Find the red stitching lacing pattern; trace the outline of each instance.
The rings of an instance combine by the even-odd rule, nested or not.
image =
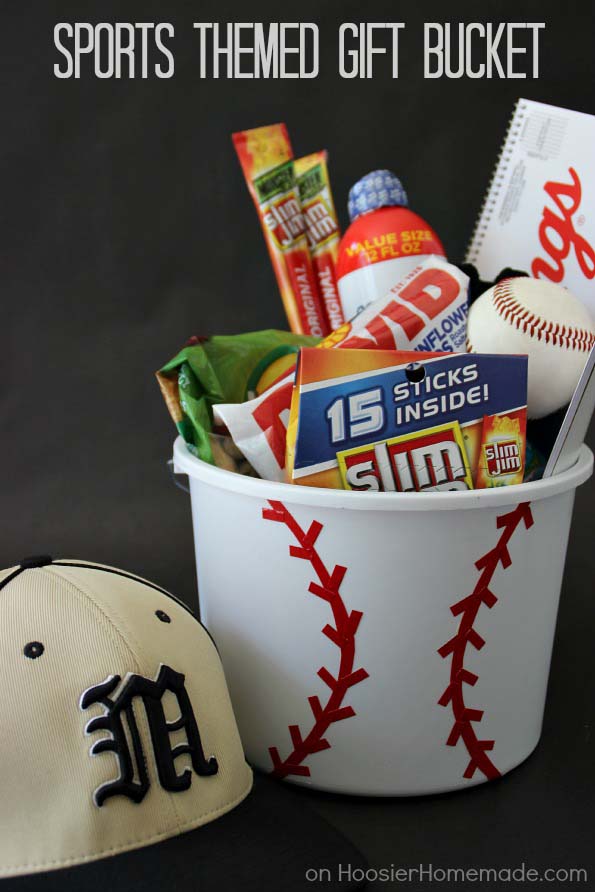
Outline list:
[[[461,616],[459,627],[455,636],[438,649],[438,653],[444,658],[451,655],[450,683],[438,701],[439,705],[446,707],[450,703],[455,721],[446,742],[447,746],[455,746],[461,738],[470,758],[463,776],[469,780],[478,768],[489,780],[498,777],[500,773],[486,753],[494,748],[494,740],[483,740],[478,738],[472,724],[480,722],[483,716],[483,710],[468,707],[465,702],[463,684],[474,686],[479,677],[464,666],[467,645],[471,644],[478,651],[486,643],[473,627],[482,604],[491,609],[497,601],[497,597],[488,589],[499,562],[505,570],[512,564],[507,545],[521,520],[528,530],[533,524],[530,502],[520,504],[512,511],[497,518],[496,527],[504,530],[495,547],[482,556],[475,564],[481,574],[472,593],[450,607],[453,616]]]
[[[521,305],[513,293],[510,286],[511,279],[505,279],[496,285],[492,294],[492,304],[500,316],[511,323],[517,330],[527,333],[530,337],[560,346],[587,352],[595,345],[595,334],[587,330],[545,320]]]
[[[362,667],[354,671],[355,647],[355,635],[363,614],[359,611],[348,611],[338,591],[347,570],[337,564],[330,573],[314,547],[323,525],[316,521],[312,522],[307,532],[302,529],[282,502],[269,500],[270,508],[263,509],[263,518],[285,524],[300,545],[290,545],[289,550],[290,555],[310,562],[319,582],[310,582],[308,590],[328,603],[332,611],[334,626],[327,624],[321,631],[340,651],[340,665],[336,679],[326,667],[321,667],[317,674],[331,691],[328,701],[323,707],[317,695],[309,696],[308,701],[314,717],[314,725],[304,738],[298,725],[288,726],[293,746],[292,752],[282,761],[276,746],[268,748],[274,766],[271,773],[279,778],[291,775],[310,776],[310,768],[302,763],[308,756],[331,747],[324,735],[331,724],[355,715],[352,705],[342,706],[347,690],[367,678],[369,673]]]

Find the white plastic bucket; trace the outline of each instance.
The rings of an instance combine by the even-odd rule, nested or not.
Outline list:
[[[548,480],[490,490],[422,494],[362,493],[318,489],[263,481],[220,470],[193,457],[179,438],[174,446],[174,470],[189,476],[202,618],[219,647],[246,753],[253,765],[297,783],[337,792],[378,795],[428,794],[477,784],[511,770],[530,754],[539,740],[575,488],[591,475],[594,457],[585,445],[574,467]]]

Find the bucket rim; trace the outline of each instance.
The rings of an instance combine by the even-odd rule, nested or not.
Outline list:
[[[255,478],[218,468],[192,455],[180,435],[174,442],[173,455],[173,473],[180,473],[217,488],[260,499],[284,501],[316,507],[374,511],[404,511],[459,510],[496,507],[540,500],[575,489],[592,475],[594,461],[593,453],[586,443],[582,445],[576,462],[568,469],[551,477],[531,482],[490,489],[423,493],[368,493],[298,485]]]

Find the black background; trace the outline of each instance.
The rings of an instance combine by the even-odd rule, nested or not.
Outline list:
[[[402,177],[413,207],[437,229],[452,260],[462,259],[514,103],[519,95],[595,114],[592,16],[587,3],[388,3],[246,4],[182,2],[20,3],[2,2],[1,265],[3,294],[1,420],[2,465],[1,566],[14,564],[23,554],[41,552],[106,562],[146,576],[197,603],[189,500],[171,485],[165,466],[175,436],[152,374],[192,335],[284,326],[284,317],[260,229],[229,138],[232,131],[285,120],[297,155],[327,147],[335,198],[344,225],[347,190],[354,180],[372,168],[389,167]],[[593,722],[593,480],[578,491],[542,744],[530,761],[500,782],[460,794],[416,800],[362,800],[294,792],[326,814],[361,847],[375,866],[433,864],[438,865],[592,867]],[[321,73],[315,81],[200,80],[194,20],[242,21],[315,20],[321,28]],[[52,27],[57,21],[170,21],[176,26],[174,79],[98,81],[87,70],[79,80],[55,80]],[[447,10],[453,21],[543,21],[540,80],[423,80],[422,22],[445,21]],[[398,81],[391,80],[381,61],[375,80],[342,80],[338,75],[337,32],[341,21],[404,20]]]

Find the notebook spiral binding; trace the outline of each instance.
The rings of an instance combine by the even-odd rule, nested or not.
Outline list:
[[[520,136],[524,125],[526,109],[526,103],[521,99],[516,104],[509,122],[505,138],[495,166],[494,171],[467,250],[466,262],[476,265],[478,257],[502,187],[505,181],[508,168],[514,147]]]

